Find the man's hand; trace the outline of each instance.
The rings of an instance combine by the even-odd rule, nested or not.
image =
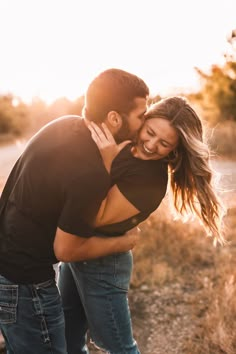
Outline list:
[[[120,237],[124,238],[124,249],[119,252],[125,252],[131,250],[137,245],[140,240],[141,236],[141,232],[139,228],[137,227],[134,228],[128,231],[125,235],[124,235]],[[122,244],[121,247],[122,249]]]
[[[139,227],[136,227],[130,230],[123,236],[121,237],[127,237],[127,242],[131,243],[129,245],[130,247],[127,251],[132,249],[137,245],[140,240],[141,236],[141,231]],[[128,247],[128,244],[127,245]]]

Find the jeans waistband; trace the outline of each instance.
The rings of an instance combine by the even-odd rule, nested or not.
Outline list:
[[[51,279],[50,279],[46,281],[38,283],[28,284],[30,283],[22,284],[24,285],[35,286],[33,287],[40,288],[44,288],[55,284],[56,282],[54,278],[53,278]],[[7,285],[7,284],[12,285],[10,284],[15,285],[21,285],[19,284],[14,282],[8,279],[2,275],[0,273],[0,281]]]

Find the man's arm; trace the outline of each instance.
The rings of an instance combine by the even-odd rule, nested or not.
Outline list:
[[[130,232],[123,236],[115,237],[109,237],[105,238],[101,237],[95,237],[85,238],[78,236],[65,232],[59,228],[57,228],[56,235],[54,241],[54,252],[56,257],[58,261],[69,262],[80,261],[97,258],[117,253],[125,252],[130,250],[134,248],[138,241],[139,237],[138,232]]]

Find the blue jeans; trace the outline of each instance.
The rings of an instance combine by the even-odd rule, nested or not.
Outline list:
[[[64,318],[60,296],[54,279],[38,284],[25,285],[13,283],[0,275],[0,327],[6,343],[7,354],[30,354],[34,353],[41,354],[67,354],[65,335],[65,329]]]
[[[127,252],[84,262],[79,262],[61,265],[59,280],[59,286],[62,298],[66,325],[66,334],[68,354],[83,354],[88,353],[85,334],[88,328],[92,340],[96,346],[111,354],[140,354],[133,336],[130,313],[127,297],[132,269],[132,252]]]

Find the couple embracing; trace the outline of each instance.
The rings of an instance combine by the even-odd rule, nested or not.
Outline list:
[[[43,127],[31,140],[11,171],[0,199],[0,327],[5,340],[8,354],[50,353],[57,354],[70,354],[87,353],[86,336],[88,329],[92,340],[96,346],[111,354],[140,353],[133,335],[127,296],[132,269],[132,251],[140,236],[133,229],[157,209],[166,193],[169,180],[175,208],[181,215],[189,211],[199,217],[209,234],[221,242],[225,241],[220,230],[221,206],[211,182],[212,173],[209,163],[208,147],[203,140],[203,128],[200,118],[186,100],[180,97],[171,97],[147,107],[149,90],[144,81],[135,75],[119,69],[108,69],[93,79],[86,92],[82,118],[78,116],[67,116],[59,118]],[[53,264],[60,262],[59,282],[56,284]]]

